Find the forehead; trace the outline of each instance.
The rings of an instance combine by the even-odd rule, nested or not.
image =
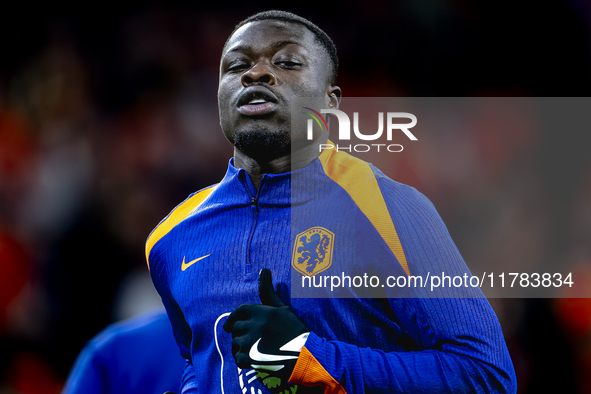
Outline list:
[[[307,50],[310,51],[319,49],[319,44],[316,43],[314,34],[301,24],[283,21],[273,20],[263,20],[248,23],[240,27],[229,39],[224,49],[223,56],[229,52],[238,51],[243,51],[247,49],[263,49],[276,43],[287,42],[292,42],[301,46]]]

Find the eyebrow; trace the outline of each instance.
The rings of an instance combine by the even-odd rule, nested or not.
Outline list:
[[[272,44],[271,43],[271,47],[274,49],[278,49],[284,47],[288,45],[297,45],[302,47],[304,46],[300,43],[293,41],[287,40],[283,40],[285,41],[279,41]],[[239,45],[237,46],[232,48],[225,53],[236,52],[246,52],[252,50],[252,47],[247,45]]]

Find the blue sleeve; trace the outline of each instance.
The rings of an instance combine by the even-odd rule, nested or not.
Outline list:
[[[180,394],[194,394],[198,393],[198,385],[196,379],[194,366],[190,360],[186,360],[185,370],[182,377],[181,388]]]
[[[105,385],[100,359],[96,355],[96,347],[94,342],[89,342],[83,349],[78,356],[71,370],[62,393],[63,394],[97,394],[108,393],[109,389]]]
[[[482,321],[483,329],[478,333],[459,330],[449,330],[446,336],[437,337],[437,332],[444,327],[432,330],[425,326],[420,331],[409,332],[414,337],[429,338],[429,343],[423,344],[420,351],[386,353],[378,349],[361,348],[354,345],[336,341],[327,341],[311,333],[305,345],[306,352],[302,352],[292,376],[291,382],[313,385],[321,384],[325,386],[325,393],[457,393],[516,393],[516,386],[513,368],[500,333],[489,315],[489,321]],[[432,300],[431,307],[444,308],[437,310],[453,313],[470,308],[470,302],[465,303],[460,300],[448,300]],[[471,299],[476,304],[483,304],[483,299]],[[320,369],[326,371],[325,375],[316,371]],[[336,384],[325,384],[332,379]],[[484,333],[486,342],[480,342]],[[454,320],[450,319],[450,326]]]
[[[166,268],[166,264],[162,264],[160,260],[165,261],[167,247],[165,240],[161,240],[151,251],[150,256],[151,267],[150,272],[151,278],[156,289],[160,296],[173,329],[173,334],[182,356],[186,359],[191,359],[190,346],[192,339],[192,333],[190,328],[187,323],[181,308],[175,300],[170,292]]]
[[[65,394],[83,393],[98,394],[131,394],[135,393],[150,394],[161,394],[168,390],[178,390],[184,365],[184,361],[174,340],[168,318],[162,309],[158,308],[131,319],[110,325],[89,341],[80,354],[71,372],[63,392]]]
[[[443,392],[464,393],[516,393],[515,373],[497,317],[485,298],[430,298],[424,294],[419,298],[390,298],[389,304],[400,323],[418,345],[419,351],[395,352],[386,353],[378,349],[363,348],[337,341],[327,341],[313,334],[307,340],[290,382],[313,385],[319,383],[325,387],[325,393],[439,393]],[[414,189],[377,176],[404,249],[411,275],[422,275],[445,272],[467,272],[467,268],[441,219],[430,201]]]

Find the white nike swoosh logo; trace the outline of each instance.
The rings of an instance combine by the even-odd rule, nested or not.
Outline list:
[[[249,352],[249,356],[253,361],[262,362],[270,362],[296,359],[300,356],[276,355],[261,353],[258,349],[258,345],[262,338],[259,338],[252,346]],[[280,350],[285,351],[289,351],[300,352],[302,347],[307,339],[310,333],[304,333],[290,341],[281,347]]]
[[[276,355],[261,353],[258,349],[258,345],[262,338],[260,338],[251,348],[249,352],[249,356],[253,361],[262,362],[284,361],[285,360],[297,359],[299,356],[289,356],[285,355],[285,356]]]
[[[284,351],[301,352],[301,350],[307,340],[310,333],[308,332],[304,333],[293,339],[281,347],[279,350]]]

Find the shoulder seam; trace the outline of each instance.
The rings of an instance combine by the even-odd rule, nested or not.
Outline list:
[[[380,187],[377,177],[369,163],[344,153],[335,151],[334,149],[324,150],[319,159],[326,175],[344,189],[361,211],[370,221],[397,259],[406,274],[411,275],[404,251]],[[355,185],[360,179],[364,179],[369,183],[369,187],[360,188]]]
[[[189,197],[170,212],[165,219],[164,218],[151,233],[147,239],[145,248],[146,260],[149,270],[150,266],[149,256],[151,251],[155,244],[173,229],[177,225],[189,216],[197,207],[201,205],[206,198],[214,191],[217,185],[213,185],[198,192]]]

